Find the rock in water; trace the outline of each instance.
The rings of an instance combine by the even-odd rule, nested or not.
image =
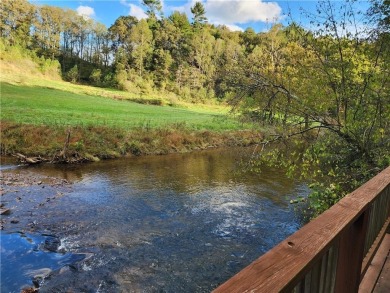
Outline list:
[[[61,242],[59,238],[51,236],[47,236],[49,237],[45,240],[43,247],[43,249],[52,252],[57,252],[59,247],[61,244]]]
[[[0,215],[9,215],[11,211],[9,210],[11,209],[1,208],[0,209]]]

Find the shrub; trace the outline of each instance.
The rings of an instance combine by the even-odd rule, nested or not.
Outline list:
[[[67,80],[73,83],[74,83],[78,80],[79,74],[77,65],[76,65],[73,67],[67,72],[65,77],[66,79]]]
[[[91,82],[95,85],[100,86],[101,84],[101,79],[102,73],[100,69],[93,69],[89,78]]]
[[[37,63],[38,63],[40,71],[44,74],[52,77],[55,76],[59,76],[61,69],[60,71],[61,66],[58,60],[46,59],[42,56],[43,57],[40,57]]]
[[[114,77],[115,83],[116,84],[118,89],[123,90],[127,89],[126,88],[127,76],[127,74],[125,70],[118,70],[115,75]]]
[[[112,72],[108,72],[110,73],[105,74],[102,81],[102,86],[105,87],[115,87],[117,86],[115,78],[113,73]]]

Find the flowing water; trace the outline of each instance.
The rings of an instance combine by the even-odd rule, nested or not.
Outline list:
[[[300,227],[300,220],[289,201],[299,195],[304,196],[309,192],[305,184],[286,178],[282,170],[268,169],[257,175],[240,173],[239,161],[246,160],[246,149],[231,149],[162,156],[139,157],[73,166],[41,166],[25,169],[3,164],[3,172],[10,172],[21,175],[30,173],[66,179],[73,184],[64,187],[60,192],[51,186],[34,185],[5,193],[2,198],[10,206],[15,206],[15,211],[10,217],[19,219],[15,225],[7,225],[1,236],[1,292],[19,292],[22,285],[40,286],[40,292],[208,292],[236,273]],[[17,202],[14,198],[18,192],[26,195]]]

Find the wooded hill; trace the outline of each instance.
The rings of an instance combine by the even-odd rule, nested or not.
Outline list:
[[[216,26],[208,24],[203,5],[199,1],[192,9],[193,17],[190,21],[185,13],[175,12],[165,18],[162,13],[160,1],[143,1],[147,9],[148,19],[139,20],[132,16],[120,16],[111,27],[107,28],[102,24],[91,19],[78,15],[76,11],[52,6],[39,6],[31,4],[25,0],[3,0],[1,7],[1,36],[9,46],[19,45],[49,59],[57,59],[61,65],[61,74],[65,80],[90,84],[95,86],[110,87],[146,94],[154,89],[176,93],[181,99],[191,102],[203,102],[216,98],[222,99],[232,93],[224,79],[230,69],[236,66],[240,59],[252,56],[259,56],[276,62],[280,55],[281,42],[286,39],[287,29],[279,25],[275,25],[270,32],[257,34],[254,30],[249,28],[244,32],[233,32],[224,26]]]

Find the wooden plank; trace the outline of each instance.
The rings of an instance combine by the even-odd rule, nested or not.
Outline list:
[[[374,288],[379,277],[388,255],[390,250],[390,234],[386,234],[369,267],[361,283],[360,282],[359,293],[369,293],[373,292]]]
[[[360,216],[358,220],[353,223],[347,230],[342,233],[339,245],[339,253],[336,277],[335,292],[345,293],[346,292],[357,292],[360,284],[361,268],[364,255],[364,247],[369,218],[370,210],[367,210]]]
[[[378,280],[374,289],[373,293],[389,293],[390,291],[390,261],[389,256],[390,258],[389,254],[388,256],[385,263]]]
[[[363,278],[372,261],[386,234],[390,226],[390,218],[388,218],[378,235],[372,246],[365,257],[363,261],[361,274],[361,278]]]
[[[216,288],[214,292],[272,292],[289,291],[293,290],[295,286],[305,275],[311,268],[327,251],[333,243],[338,240],[342,232],[349,228],[369,206],[375,199],[390,183],[390,166],[379,174],[356,190],[341,200],[334,206],[306,225],[261,257],[245,268],[222,285]]]

